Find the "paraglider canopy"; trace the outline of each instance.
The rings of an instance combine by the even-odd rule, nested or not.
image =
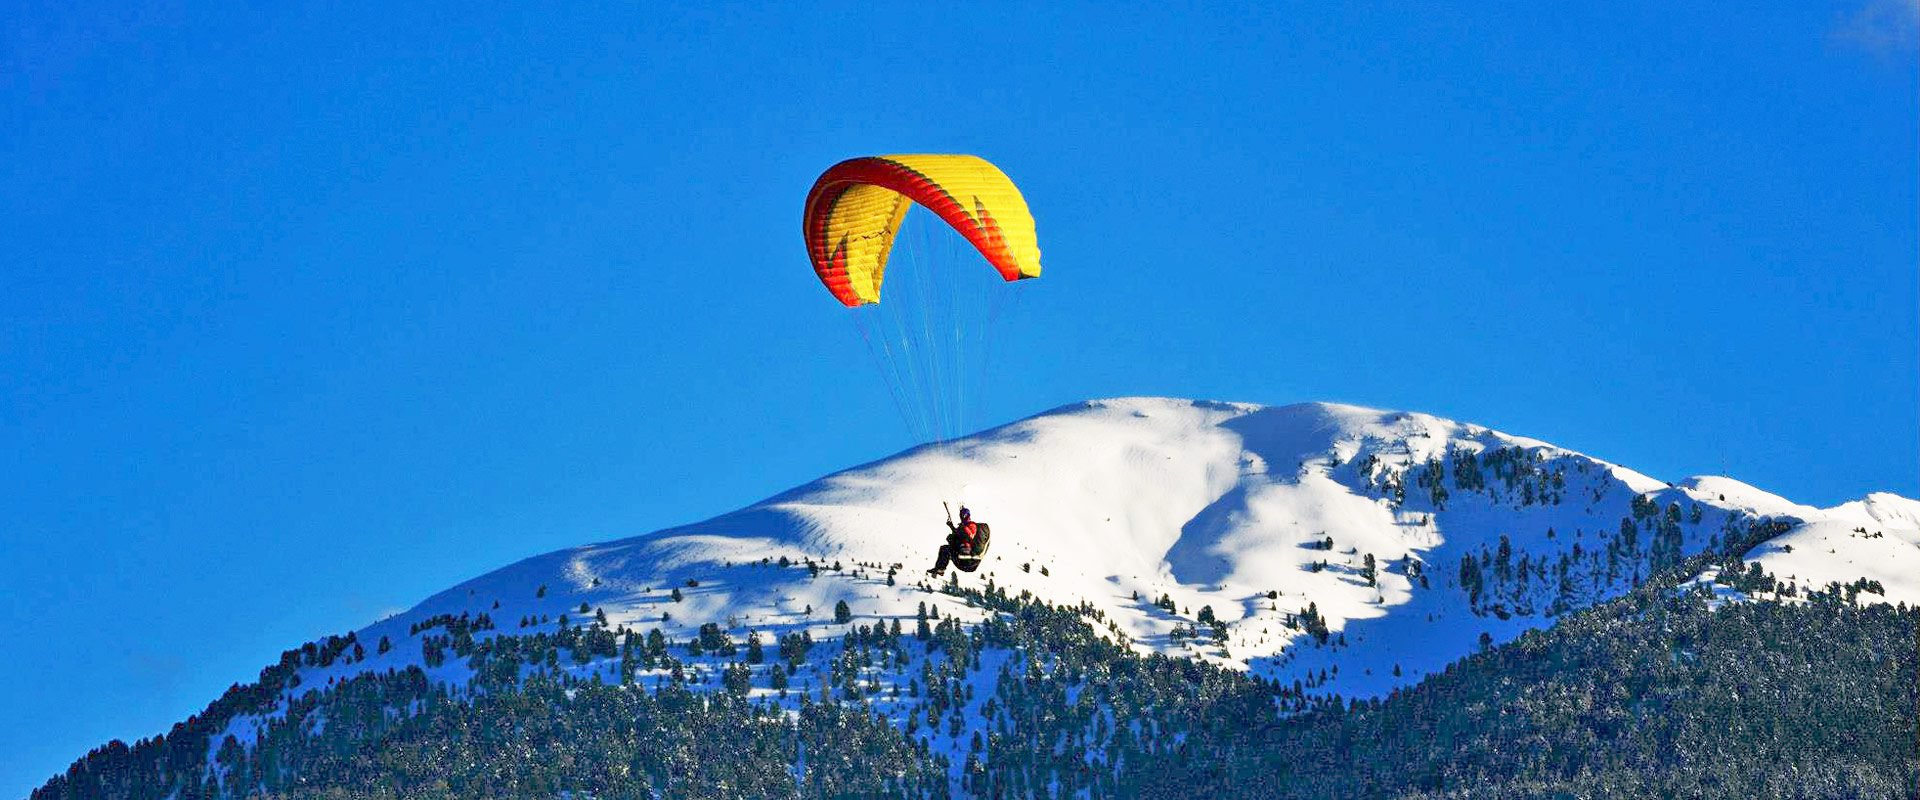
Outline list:
[[[840,302],[850,307],[879,303],[887,261],[910,204],[919,203],[961,234],[1008,282],[1038,276],[1041,268],[1034,221],[1024,199],[1010,179],[993,164],[972,155],[892,155],[849,159],[830,168],[818,178],[807,199],[803,224],[809,255],[818,277]]]
[[[899,412],[917,441],[940,445],[964,433],[978,399],[997,385],[991,370],[994,349],[1020,341],[1018,336],[998,327],[1003,312],[1020,295],[1009,283],[1040,275],[1040,255],[1033,218],[1020,191],[998,167],[974,155],[875,155],[842,161],[821,174],[806,197],[802,227],[809,260],[819,280],[840,303],[876,365]],[[881,302],[884,280],[887,302]]]

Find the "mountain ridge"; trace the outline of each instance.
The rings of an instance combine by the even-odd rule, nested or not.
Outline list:
[[[657,691],[723,691],[761,714],[814,715],[811,699],[849,701],[908,738],[890,740],[950,769],[973,760],[1007,721],[991,700],[1023,696],[1006,685],[1017,662],[1043,668],[1019,647],[1021,626],[1088,625],[1084,635],[1160,664],[1194,662],[1193,679],[1258,695],[1287,715],[1374,702],[1592,605],[1651,595],[1642,582],[1676,600],[1695,586],[1715,603],[1748,600],[1907,602],[1920,595],[1920,503],[1883,492],[1825,510],[1800,505],[1726,477],[1696,476],[1673,484],[1543,441],[1428,415],[1327,403],[1274,406],[1165,398],[1117,398],[1071,404],[952,442],[920,447],[832,474],[706,521],[536,555],[461,583],[350,634],[310,642],[173,731],[168,748],[204,749],[203,773],[211,783],[247,785],[272,758],[251,748],[284,746],[328,727],[327,698],[347,689],[467,700],[512,686],[652,686]],[[945,499],[967,503],[996,531],[981,571],[934,582],[918,575],[945,529],[931,509]],[[130,752],[123,745],[75,765],[81,776]],[[972,767],[947,774],[948,789],[962,795]],[[909,625],[925,651],[900,646]],[[1147,692],[1179,692],[1178,680]]]
[[[980,574],[957,576],[1070,605],[1090,603],[1138,648],[1201,658],[1283,680],[1327,681],[1325,691],[1377,697],[1492,641],[1505,641],[1563,611],[1622,593],[1650,568],[1626,563],[1695,553],[1758,520],[1873,519],[1861,501],[1827,510],[1799,505],[1726,477],[1700,476],[1673,484],[1540,440],[1424,414],[1333,403],[1274,405],[1128,396],[1068,404],[946,444],[925,445],[841,471],[708,520],[536,556],[450,588],[358,633],[362,640],[392,639],[407,621],[461,613],[556,618],[584,604],[618,624],[656,626],[676,637],[715,619],[765,631],[821,630],[825,610],[846,601],[864,618],[907,618],[925,591],[919,576],[944,530],[936,510],[944,499],[971,504],[997,536]],[[733,566],[783,558],[792,563],[856,563],[862,577],[852,582],[720,577]],[[1678,504],[1689,506],[1661,556],[1645,508]],[[1917,518],[1906,499],[1890,495],[1871,506],[1897,522]],[[1621,520],[1646,522],[1647,531],[1621,540]],[[1468,580],[1462,559],[1484,560],[1484,577]],[[1310,612],[1329,635],[1321,641],[1301,621]],[[1502,582],[1476,598],[1464,583]],[[1202,610],[1226,635],[1207,636]],[[1502,540],[1513,550],[1501,567]]]

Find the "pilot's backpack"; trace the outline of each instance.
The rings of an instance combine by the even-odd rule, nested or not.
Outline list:
[[[984,556],[990,546],[991,536],[990,528],[986,523],[975,522],[975,541],[972,546],[970,552],[961,555],[962,558],[977,560]]]

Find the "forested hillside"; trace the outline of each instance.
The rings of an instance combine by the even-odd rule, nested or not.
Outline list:
[[[34,799],[202,797],[683,797],[982,796],[1521,797],[1544,796],[1913,797],[1916,789],[1916,613],[1905,606],[1852,604],[1839,592],[1818,592],[1804,603],[1720,603],[1703,587],[1676,589],[1669,579],[1487,651],[1382,700],[1308,700],[1300,691],[1198,661],[1135,653],[1101,634],[1091,613],[993,593],[959,592],[990,615],[971,628],[949,619],[905,631],[863,626],[842,642],[752,648],[718,671],[688,667],[701,642],[669,642],[588,622],[559,635],[504,635],[474,645],[468,657],[480,678],[463,689],[438,685],[417,667],[309,690],[249,748],[211,735],[293,673],[283,664],[163,737],[100,749],[34,794]],[[756,688],[829,653],[835,682],[810,689],[792,712],[773,701],[798,689]],[[605,664],[628,680],[583,679],[549,667],[563,660]],[[881,682],[891,666],[921,664],[905,687]],[[652,686],[631,677],[649,661],[673,676]],[[890,720],[904,707],[911,720],[903,730]],[[720,691],[690,691],[690,684],[712,681]]]

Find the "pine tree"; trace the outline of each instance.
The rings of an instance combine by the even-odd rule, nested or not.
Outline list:
[[[723,686],[726,692],[737,697],[744,697],[750,692],[752,672],[750,668],[743,664],[735,663],[728,666],[723,673]]]

